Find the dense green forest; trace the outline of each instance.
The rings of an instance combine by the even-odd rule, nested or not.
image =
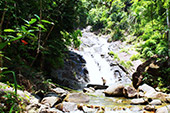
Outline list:
[[[21,0],[1,0],[0,3],[0,69],[1,81],[13,86],[15,86],[15,89],[22,87],[17,84],[17,74],[23,74],[26,78],[30,78],[34,76],[34,73],[42,72],[47,77],[51,67],[59,68],[63,66],[64,60],[63,58],[67,56],[68,46],[74,46],[74,48],[78,48],[81,43],[77,36],[81,36],[81,32],[79,29],[86,27],[87,25],[91,25],[93,31],[96,31],[100,34],[110,34],[111,38],[107,41],[111,42],[119,40],[128,42],[135,45],[137,51],[141,54],[135,57],[139,58],[148,59],[152,56],[155,55],[161,56],[159,60],[164,61],[166,57],[170,57],[170,19],[169,21],[170,13],[170,0],[27,0],[29,1]],[[156,83],[150,85],[154,85],[156,84],[161,87],[164,87],[168,85],[170,78],[170,68],[163,68],[162,73],[164,77],[159,77]],[[150,83],[151,75],[146,74],[146,82]],[[125,37],[129,35],[134,36],[134,38],[128,39]]]

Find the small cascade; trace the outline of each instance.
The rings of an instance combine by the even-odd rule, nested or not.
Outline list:
[[[83,30],[82,33],[83,33],[81,38],[80,36],[80,41],[81,39],[82,43],[79,49],[80,50],[74,50],[74,52],[75,52],[83,56],[83,57],[86,61],[86,66],[89,73],[90,84],[102,84],[102,80],[101,77],[103,77],[106,81],[106,85],[110,85],[115,83],[118,82],[123,82],[123,83],[127,82],[131,82],[129,78],[126,77],[126,73],[114,62],[112,57],[107,54],[111,51],[110,50],[109,48],[111,43],[108,43],[107,40],[108,37],[106,36],[97,36],[93,33],[88,30]]]

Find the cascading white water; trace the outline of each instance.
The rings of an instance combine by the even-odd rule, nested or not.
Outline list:
[[[107,43],[107,39],[102,37],[98,37],[92,33],[88,32],[84,32],[82,38],[81,36],[82,43],[80,47],[80,50],[74,50],[79,54],[81,54],[86,61],[86,66],[89,73],[90,83],[95,84],[102,84],[102,80],[101,77],[102,77],[107,80],[106,85],[109,85],[115,83],[116,77],[115,79],[114,73],[111,69],[109,62],[105,61],[107,60],[101,56],[104,55],[108,55],[108,53],[109,43]]]

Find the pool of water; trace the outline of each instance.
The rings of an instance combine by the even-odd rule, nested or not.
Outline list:
[[[87,104],[97,106],[101,106],[105,108],[105,113],[143,113],[143,108],[147,105],[132,105],[130,104],[131,100],[132,99],[129,99],[121,97],[106,97],[101,95],[99,96],[92,96],[91,94],[90,98],[90,102]],[[166,105],[164,104],[160,106],[155,106],[155,108],[158,108]]]

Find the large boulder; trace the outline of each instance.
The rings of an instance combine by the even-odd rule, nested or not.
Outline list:
[[[81,93],[72,93],[68,94],[68,95],[65,100],[65,101],[69,102],[80,103],[86,103],[90,101],[89,96],[85,94]]]
[[[149,104],[152,105],[162,105],[162,104],[161,100],[157,99],[152,100]]]
[[[153,87],[152,87],[146,84],[142,84],[144,85],[139,86],[139,91],[144,93],[144,96],[150,98],[149,94],[150,95],[151,95],[157,92],[156,91]]]
[[[137,96],[137,92],[136,89],[130,86],[126,86],[125,88],[124,86],[123,92],[124,96],[128,98],[133,98]]]
[[[142,84],[144,85],[139,86],[139,91],[142,92],[143,92],[144,96],[144,97],[156,99],[159,99],[163,101],[167,101],[167,100],[169,96],[168,94],[162,92],[158,92],[153,88],[150,86],[146,84]]]
[[[170,111],[170,105],[166,106],[165,106],[157,109],[156,112],[157,113],[169,113]]]
[[[77,105],[76,103],[68,102],[64,102],[62,103],[61,103],[55,106],[55,108],[56,108],[64,112],[65,113],[65,112],[69,112],[78,110]]]
[[[86,64],[86,62],[84,58],[80,55],[72,51],[69,51],[67,54],[68,57],[64,59],[64,64],[62,68],[56,68],[58,69],[53,68],[51,74],[51,79],[55,82],[61,85],[74,89],[79,89],[84,88],[85,85],[90,81],[89,78],[88,71],[85,64]]]
[[[104,92],[105,95],[108,96],[116,97],[120,97],[124,96],[123,92],[124,86],[123,84],[115,84],[113,85],[108,87]]]
[[[153,93],[145,94],[146,97],[151,98],[159,99],[163,101],[164,101],[168,100],[165,98],[169,96],[169,95],[165,93],[161,92],[155,92]]]

